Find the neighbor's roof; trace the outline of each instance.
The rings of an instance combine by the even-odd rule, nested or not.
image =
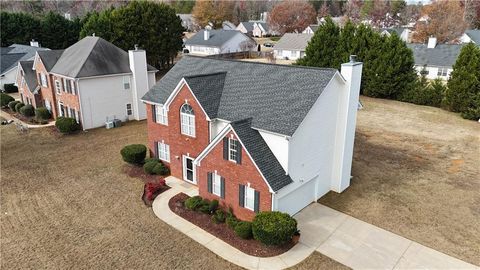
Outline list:
[[[38,54],[41,60],[47,71],[48,72],[50,72],[53,67],[58,60],[61,56],[64,51],[65,50],[51,50],[47,51],[39,51]]]
[[[307,47],[308,43],[313,36],[313,34],[299,33],[285,33],[275,45],[273,49],[291,50],[298,50],[305,51],[306,47]]]
[[[128,53],[109,42],[99,37],[87,36],[81,40],[64,50],[64,51],[51,70],[52,73],[58,74],[73,78],[77,78],[97,76],[126,73],[131,73]],[[153,67],[148,65],[148,70],[157,70]]]
[[[237,35],[245,35],[239,31],[235,30],[207,30],[210,32],[210,36],[208,40],[204,40],[204,29],[202,29],[189,39],[185,41],[185,45],[195,45],[211,47],[220,47],[227,42],[233,38]]]
[[[472,41],[480,46],[480,29],[474,29],[470,30],[467,30],[466,29],[465,34],[469,36]]]
[[[258,24],[262,26],[263,30],[268,32],[269,31],[269,27],[267,23],[265,22],[255,22]]]
[[[252,118],[242,120],[231,123],[232,128],[236,133],[250,155],[272,189],[275,192],[294,181],[291,178],[285,171],[271,150],[258,131],[251,128]]]
[[[142,100],[160,104],[164,104],[183,77],[190,86],[208,115],[211,119],[218,118],[231,122],[252,117],[252,127],[288,136],[292,136],[314,103],[337,71],[333,69],[325,69],[260,63],[208,58],[189,56],[185,56],[155,85],[145,94]]]
[[[24,78],[27,85],[31,93],[32,92],[33,93],[36,89],[38,85],[37,79],[36,77],[36,73],[33,69],[33,65],[34,61],[32,60],[30,61],[20,61],[19,64],[21,65],[22,69],[24,72]]]
[[[456,61],[461,49],[464,45],[450,44],[440,44],[433,48],[427,48],[427,44],[406,44],[413,52],[414,57],[415,65],[419,66],[423,66],[425,65],[429,66],[452,67]]]
[[[41,51],[50,50],[47,48],[35,47],[26,45],[18,44],[13,44],[8,47],[2,47],[0,51],[1,54],[0,59],[0,75],[11,69],[17,67],[19,61],[24,61],[32,59],[37,51]]]
[[[317,24],[313,24],[311,25],[308,26],[313,30],[311,31],[315,32],[319,27],[319,25]]]
[[[255,22],[249,21],[247,22],[240,22],[240,24],[242,24],[247,31],[248,32],[252,32],[253,30],[253,26]]]

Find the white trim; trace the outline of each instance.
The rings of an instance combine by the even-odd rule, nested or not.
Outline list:
[[[120,73],[101,75],[96,76],[80,77],[68,77],[67,75],[59,74],[51,72],[48,72],[51,74],[57,76],[64,77],[72,79],[90,79],[94,78],[111,77],[123,75],[128,75],[126,74],[132,75],[132,73]],[[147,69],[147,73],[156,72],[159,70],[148,71]]]
[[[274,135],[278,136],[283,137],[288,140],[289,139],[293,136],[290,136],[283,134],[278,133],[266,130],[258,128],[252,126],[251,128],[258,131]]]
[[[244,195],[244,208],[249,210],[254,211],[255,207],[255,192],[256,190],[250,186],[250,184],[249,182],[246,186],[245,184]],[[253,194],[253,207],[251,208],[247,206],[247,190],[252,190]]]
[[[155,111],[155,122],[162,125],[168,126],[168,113],[164,108],[164,106],[160,105],[152,105],[155,107],[153,107]],[[158,111],[161,111],[161,115],[159,115]],[[164,120],[166,121],[163,121]]]
[[[228,160],[232,162],[237,163],[237,160],[236,160],[238,156],[238,149],[233,149],[232,146],[232,141],[239,141],[235,139],[234,140],[233,135],[229,138],[228,139]],[[231,153],[232,151],[235,152],[235,159],[231,159]]]
[[[196,184],[196,177],[195,162],[194,164],[195,159],[189,156],[188,152],[187,155],[182,155],[182,172],[183,180],[184,180],[190,183]],[[186,166],[186,159],[191,159],[192,161],[192,177],[193,177],[192,181],[188,180],[186,176],[187,176],[186,171],[187,173]]]
[[[215,196],[221,197],[221,192],[222,189],[221,184],[221,176],[217,173],[216,169],[213,175],[212,173],[212,194],[217,195]],[[215,183],[218,176],[218,193],[215,192]]]
[[[169,145],[164,142],[164,140],[157,142],[157,146],[158,158],[163,161],[170,163],[170,149]],[[165,155],[165,157],[163,159],[161,153],[163,152]],[[161,147],[163,144],[164,151],[161,151]]]

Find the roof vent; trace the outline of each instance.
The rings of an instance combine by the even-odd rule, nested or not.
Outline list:
[[[430,37],[428,40],[427,48],[435,48],[437,43],[437,38],[435,37]]]
[[[134,47],[135,50],[138,50],[139,47],[138,44],[135,44]]]
[[[350,55],[349,60],[350,60],[350,64],[351,63],[357,62],[357,55]]]

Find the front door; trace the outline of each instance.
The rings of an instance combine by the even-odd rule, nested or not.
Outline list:
[[[186,156],[183,156],[183,176],[184,180],[185,180],[192,183],[196,183],[195,178],[195,172],[193,162],[194,159],[190,157]]]

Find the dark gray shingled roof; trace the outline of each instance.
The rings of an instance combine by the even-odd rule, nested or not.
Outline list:
[[[227,42],[237,35],[245,35],[239,31],[235,30],[210,30],[210,36],[208,40],[204,40],[204,29],[202,29],[189,39],[185,41],[185,45],[196,45],[212,47],[220,47]]]
[[[450,44],[440,44],[433,48],[427,48],[427,44],[406,44],[413,52],[414,57],[415,65],[419,66],[423,66],[425,65],[429,66],[452,67],[456,60],[461,50],[464,45]]]
[[[109,42],[99,37],[87,36],[81,40],[64,50],[64,51],[51,70],[52,73],[58,74],[73,78],[77,78],[107,75],[112,74],[131,73],[129,61],[128,53]],[[148,70],[156,70],[152,66],[148,65]]]
[[[9,70],[17,64],[24,55],[25,57],[25,53],[13,53],[11,54],[3,54],[0,56],[1,60],[0,63],[0,73],[2,74],[7,71]]]
[[[271,188],[276,192],[285,186],[293,182],[293,180],[289,177],[275,156],[258,131],[251,128],[252,120],[251,118],[231,123],[232,127],[237,134],[247,150],[250,154]]]
[[[187,83],[204,109],[208,116],[212,119],[217,118],[218,109],[220,104],[221,97],[223,90],[226,74],[226,72],[221,72],[219,73],[210,74],[204,75],[194,76],[190,76],[184,77]]]
[[[218,105],[211,105],[210,102],[215,103],[220,102],[215,117],[229,121],[235,121],[252,117],[252,126],[260,129],[285,135],[292,136],[314,103],[337,71],[333,69],[327,69],[292,66],[207,58],[192,56],[184,56],[172,69],[143,96],[142,100],[160,104],[164,104],[167,99],[181,80],[185,77],[226,72],[223,86],[222,93],[205,99],[198,97],[199,101],[204,108],[214,108]],[[220,89],[218,82],[210,81],[212,88],[208,90],[209,82],[202,82],[203,89],[193,90],[197,92],[214,90],[213,89]]]
[[[25,61],[33,59],[37,51],[42,51],[49,50],[48,48],[44,48],[25,45],[19,44],[13,44],[8,47],[4,47],[0,50],[1,54],[0,61],[0,73],[2,74],[7,71],[13,68],[17,67],[19,61]]]
[[[253,30],[253,28],[254,22],[247,21],[249,22],[241,22],[241,23],[245,28],[247,31],[248,32],[252,32]]]
[[[274,46],[274,49],[289,50],[296,50],[305,51],[308,44],[308,43],[313,36],[313,34],[299,33],[285,33],[280,39]]]
[[[467,30],[466,29],[465,34],[467,34],[474,43],[480,46],[480,29],[474,29],[470,30]]]
[[[19,62],[24,72],[24,78],[27,85],[31,93],[32,92],[33,93],[36,89],[38,85],[38,84],[36,76],[36,72],[32,69],[34,61],[32,60],[30,61],[21,61]]]
[[[53,67],[57,61],[61,56],[64,50],[51,50],[47,51],[39,51],[38,53],[41,60],[47,71],[50,72]]]

